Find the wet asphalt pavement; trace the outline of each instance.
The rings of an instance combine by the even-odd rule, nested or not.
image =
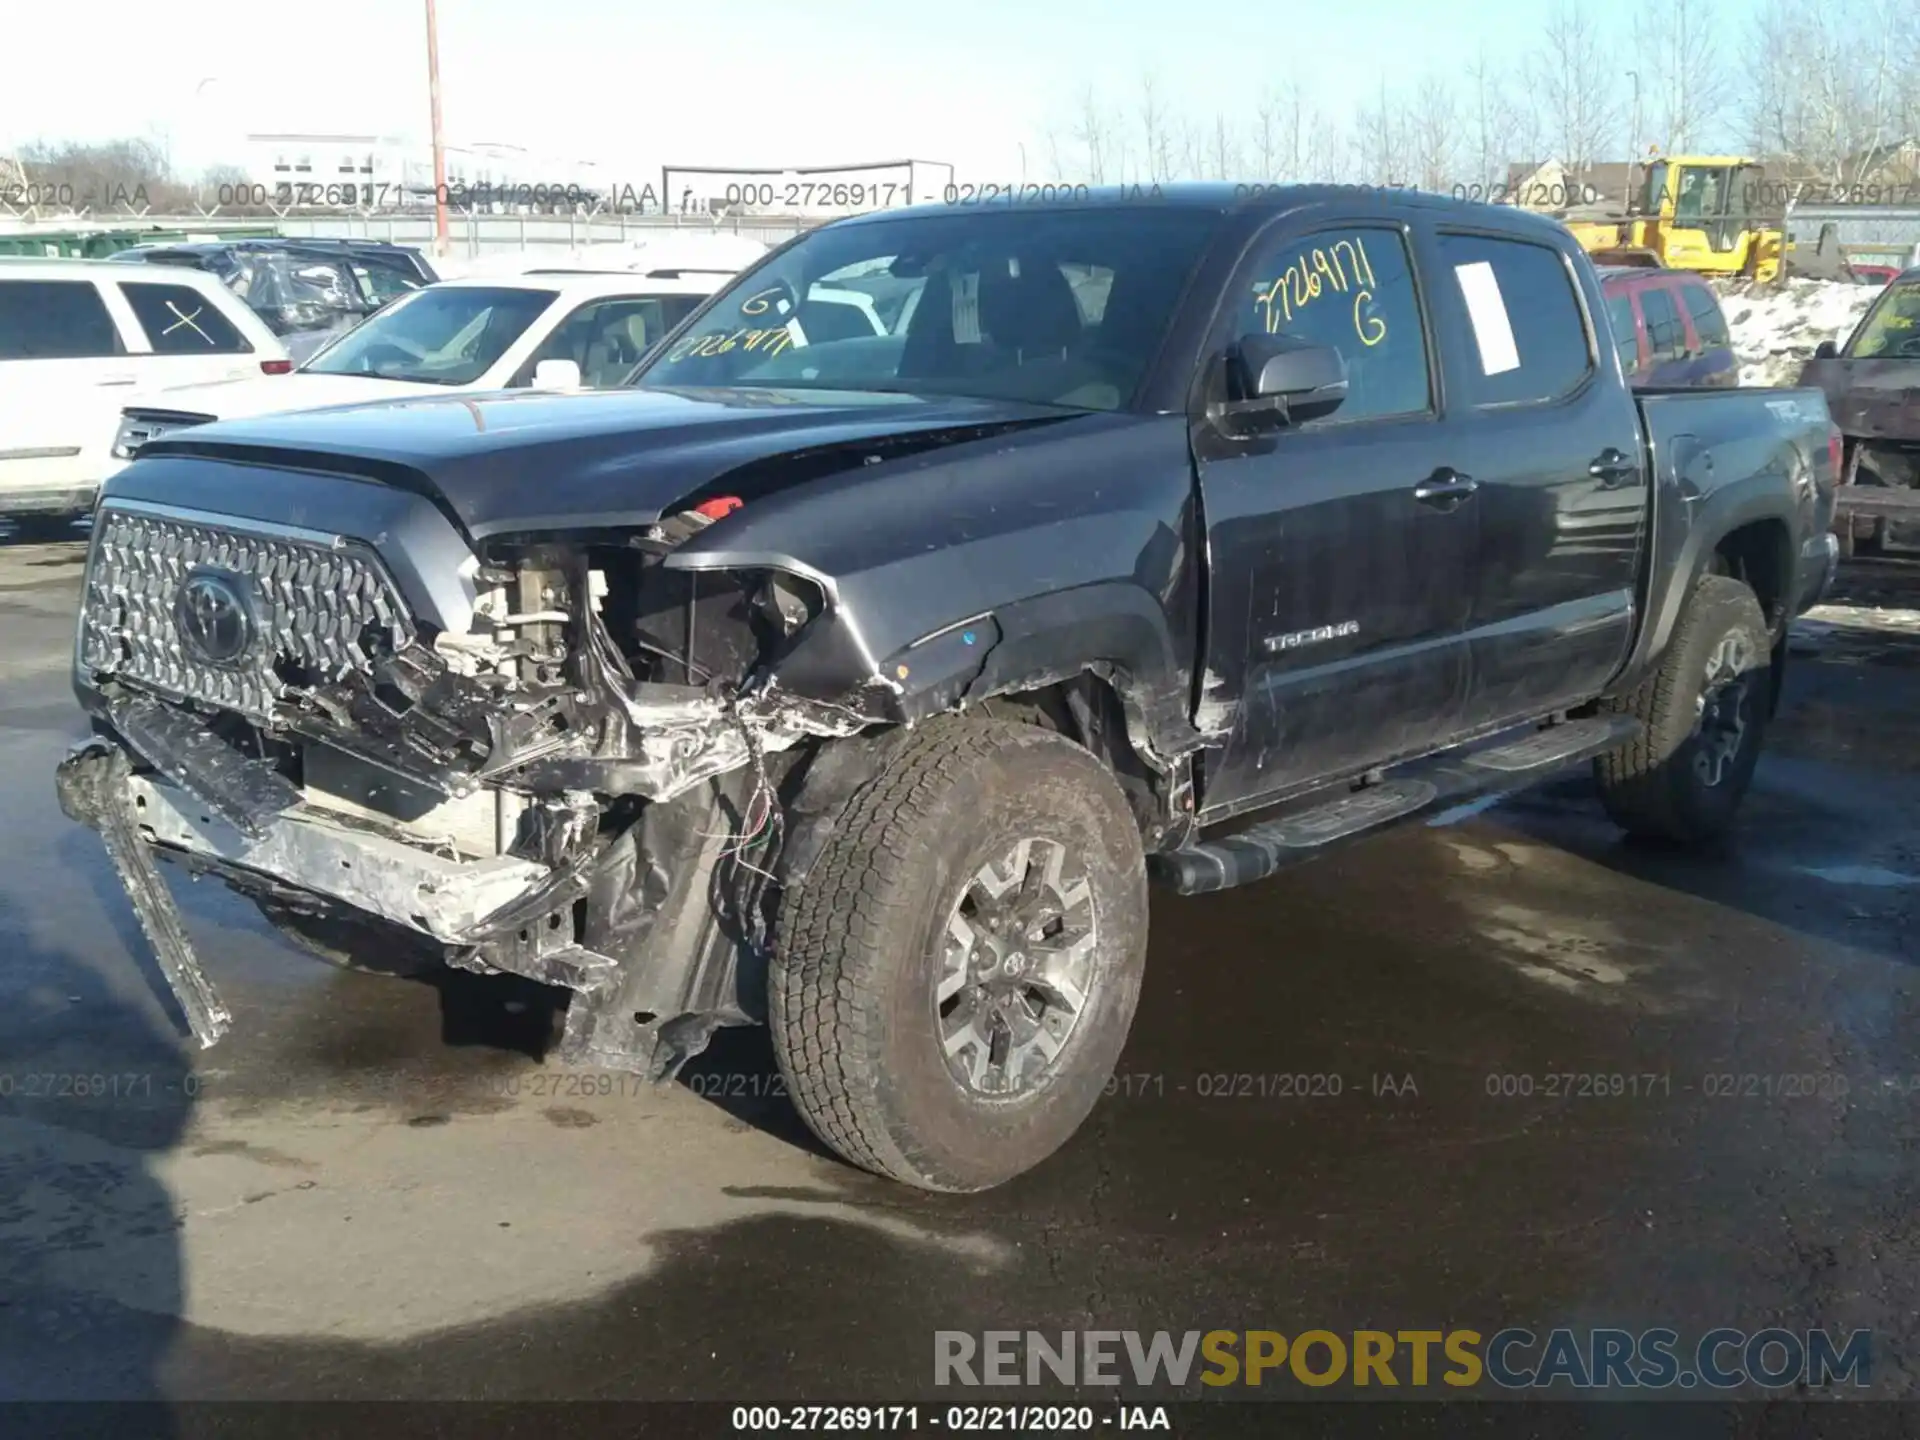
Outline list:
[[[1149,977],[1122,1073],[1083,1133],[1050,1163],[1000,1191],[973,1198],[923,1196],[843,1167],[810,1142],[783,1096],[762,1034],[734,1031],[665,1091],[539,1059],[551,1020],[545,991],[455,973],[435,984],[339,972],[288,947],[236,896],[171,875],[235,1028],[210,1052],[187,1045],[96,838],[60,816],[50,772],[81,726],[65,676],[81,547],[0,545],[0,1262],[0,1396],[901,1399],[931,1395],[934,1330],[1430,1328],[1575,1325],[1871,1328],[1874,1394],[1913,1396],[1920,1373],[1920,1244],[1915,1233],[1920,1040],[1915,1023],[1920,910],[1920,634],[1813,626],[1734,844],[1707,858],[1624,845],[1574,780],[1447,828],[1407,828],[1250,888],[1203,899],[1156,898]],[[1861,564],[1842,599],[1920,607],[1920,564]],[[1546,1094],[1563,1074],[1610,1077]]]

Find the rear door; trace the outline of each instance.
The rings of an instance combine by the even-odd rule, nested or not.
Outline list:
[[[0,508],[40,491],[52,495],[97,482],[111,465],[108,458],[119,405],[135,384],[138,363],[100,285],[79,275],[72,278],[0,278]]]
[[[1225,748],[1204,767],[1204,814],[1217,818],[1293,789],[1426,749],[1455,728],[1468,680],[1464,639],[1479,512],[1462,487],[1448,486],[1453,466],[1465,472],[1464,437],[1442,408],[1426,297],[1414,266],[1415,230],[1377,217],[1347,221],[1289,217],[1249,247],[1212,338],[1211,354],[1222,355],[1244,335],[1282,333],[1339,349],[1349,368],[1349,396],[1337,412],[1299,427],[1229,439],[1204,422],[1194,432],[1209,550],[1206,658],[1198,720],[1204,729],[1233,716]]]
[[[1479,548],[1469,583],[1471,683],[1465,718],[1473,729],[1489,729],[1593,697],[1616,670],[1631,640],[1634,592],[1648,496],[1637,410],[1631,394],[1601,362],[1598,333],[1589,318],[1602,301],[1591,271],[1553,241],[1448,228],[1437,239],[1436,318],[1443,336],[1448,393],[1466,439],[1464,468],[1478,482]]]

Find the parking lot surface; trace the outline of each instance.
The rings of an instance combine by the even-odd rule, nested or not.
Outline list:
[[[51,770],[82,729],[65,673],[83,551],[68,544],[0,546],[0,1128],[0,1394],[30,1397],[893,1399],[931,1394],[935,1330],[1673,1327],[1812,1325],[1873,1330],[1873,1394],[1913,1396],[1920,1268],[1915,1157],[1920,1127],[1920,628],[1875,620],[1877,609],[1920,605],[1912,563],[1854,564],[1833,609],[1802,628],[1783,710],[1733,844],[1702,858],[1624,844],[1576,779],[1443,828],[1406,828],[1259,885],[1202,899],[1156,898],[1148,981],[1122,1071],[1081,1136],[1036,1172],[982,1197],[933,1197],[875,1179],[829,1159],[793,1115],[760,1032],[730,1032],[669,1088],[564,1068],[542,1054],[553,1019],[548,991],[454,972],[432,984],[339,971],[288,947],[236,896],[174,876],[195,936],[236,1023],[212,1051],[186,1044],[96,837],[59,814]]]

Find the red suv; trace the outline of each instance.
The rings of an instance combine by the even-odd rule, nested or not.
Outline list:
[[[1603,289],[1623,371],[1630,386],[1731,387],[1738,385],[1738,368],[1731,345],[1728,327],[1715,293],[1702,278],[1689,272],[1661,268],[1601,266]]]

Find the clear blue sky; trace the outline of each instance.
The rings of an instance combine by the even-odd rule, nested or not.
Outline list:
[[[1550,10],[1547,0],[1347,0],[1341,4],[1200,5],[1162,0],[975,0],[937,7],[876,0],[723,0],[673,5],[621,0],[439,0],[441,65],[448,141],[517,143],[537,152],[595,160],[643,180],[662,164],[810,165],[905,157],[952,161],[967,179],[1017,178],[1024,145],[1028,178],[1046,179],[1045,131],[1066,128],[1076,95],[1091,82],[1133,118],[1142,74],[1155,71],[1170,103],[1206,124],[1219,109],[1247,119],[1262,86],[1298,79],[1344,121],[1357,93],[1411,92],[1428,70],[1459,73],[1483,43],[1517,86],[1533,83],[1527,58]],[[0,91],[0,148],[36,139],[162,135],[187,172],[231,154],[240,134],[295,131],[426,134],[427,108],[422,0],[328,0],[322,5],[93,0],[60,6],[3,0],[16,53]],[[1722,0],[1714,9],[1730,60],[1754,0]],[[1621,70],[1631,69],[1629,11],[1588,0],[1597,19],[1619,37]]]

